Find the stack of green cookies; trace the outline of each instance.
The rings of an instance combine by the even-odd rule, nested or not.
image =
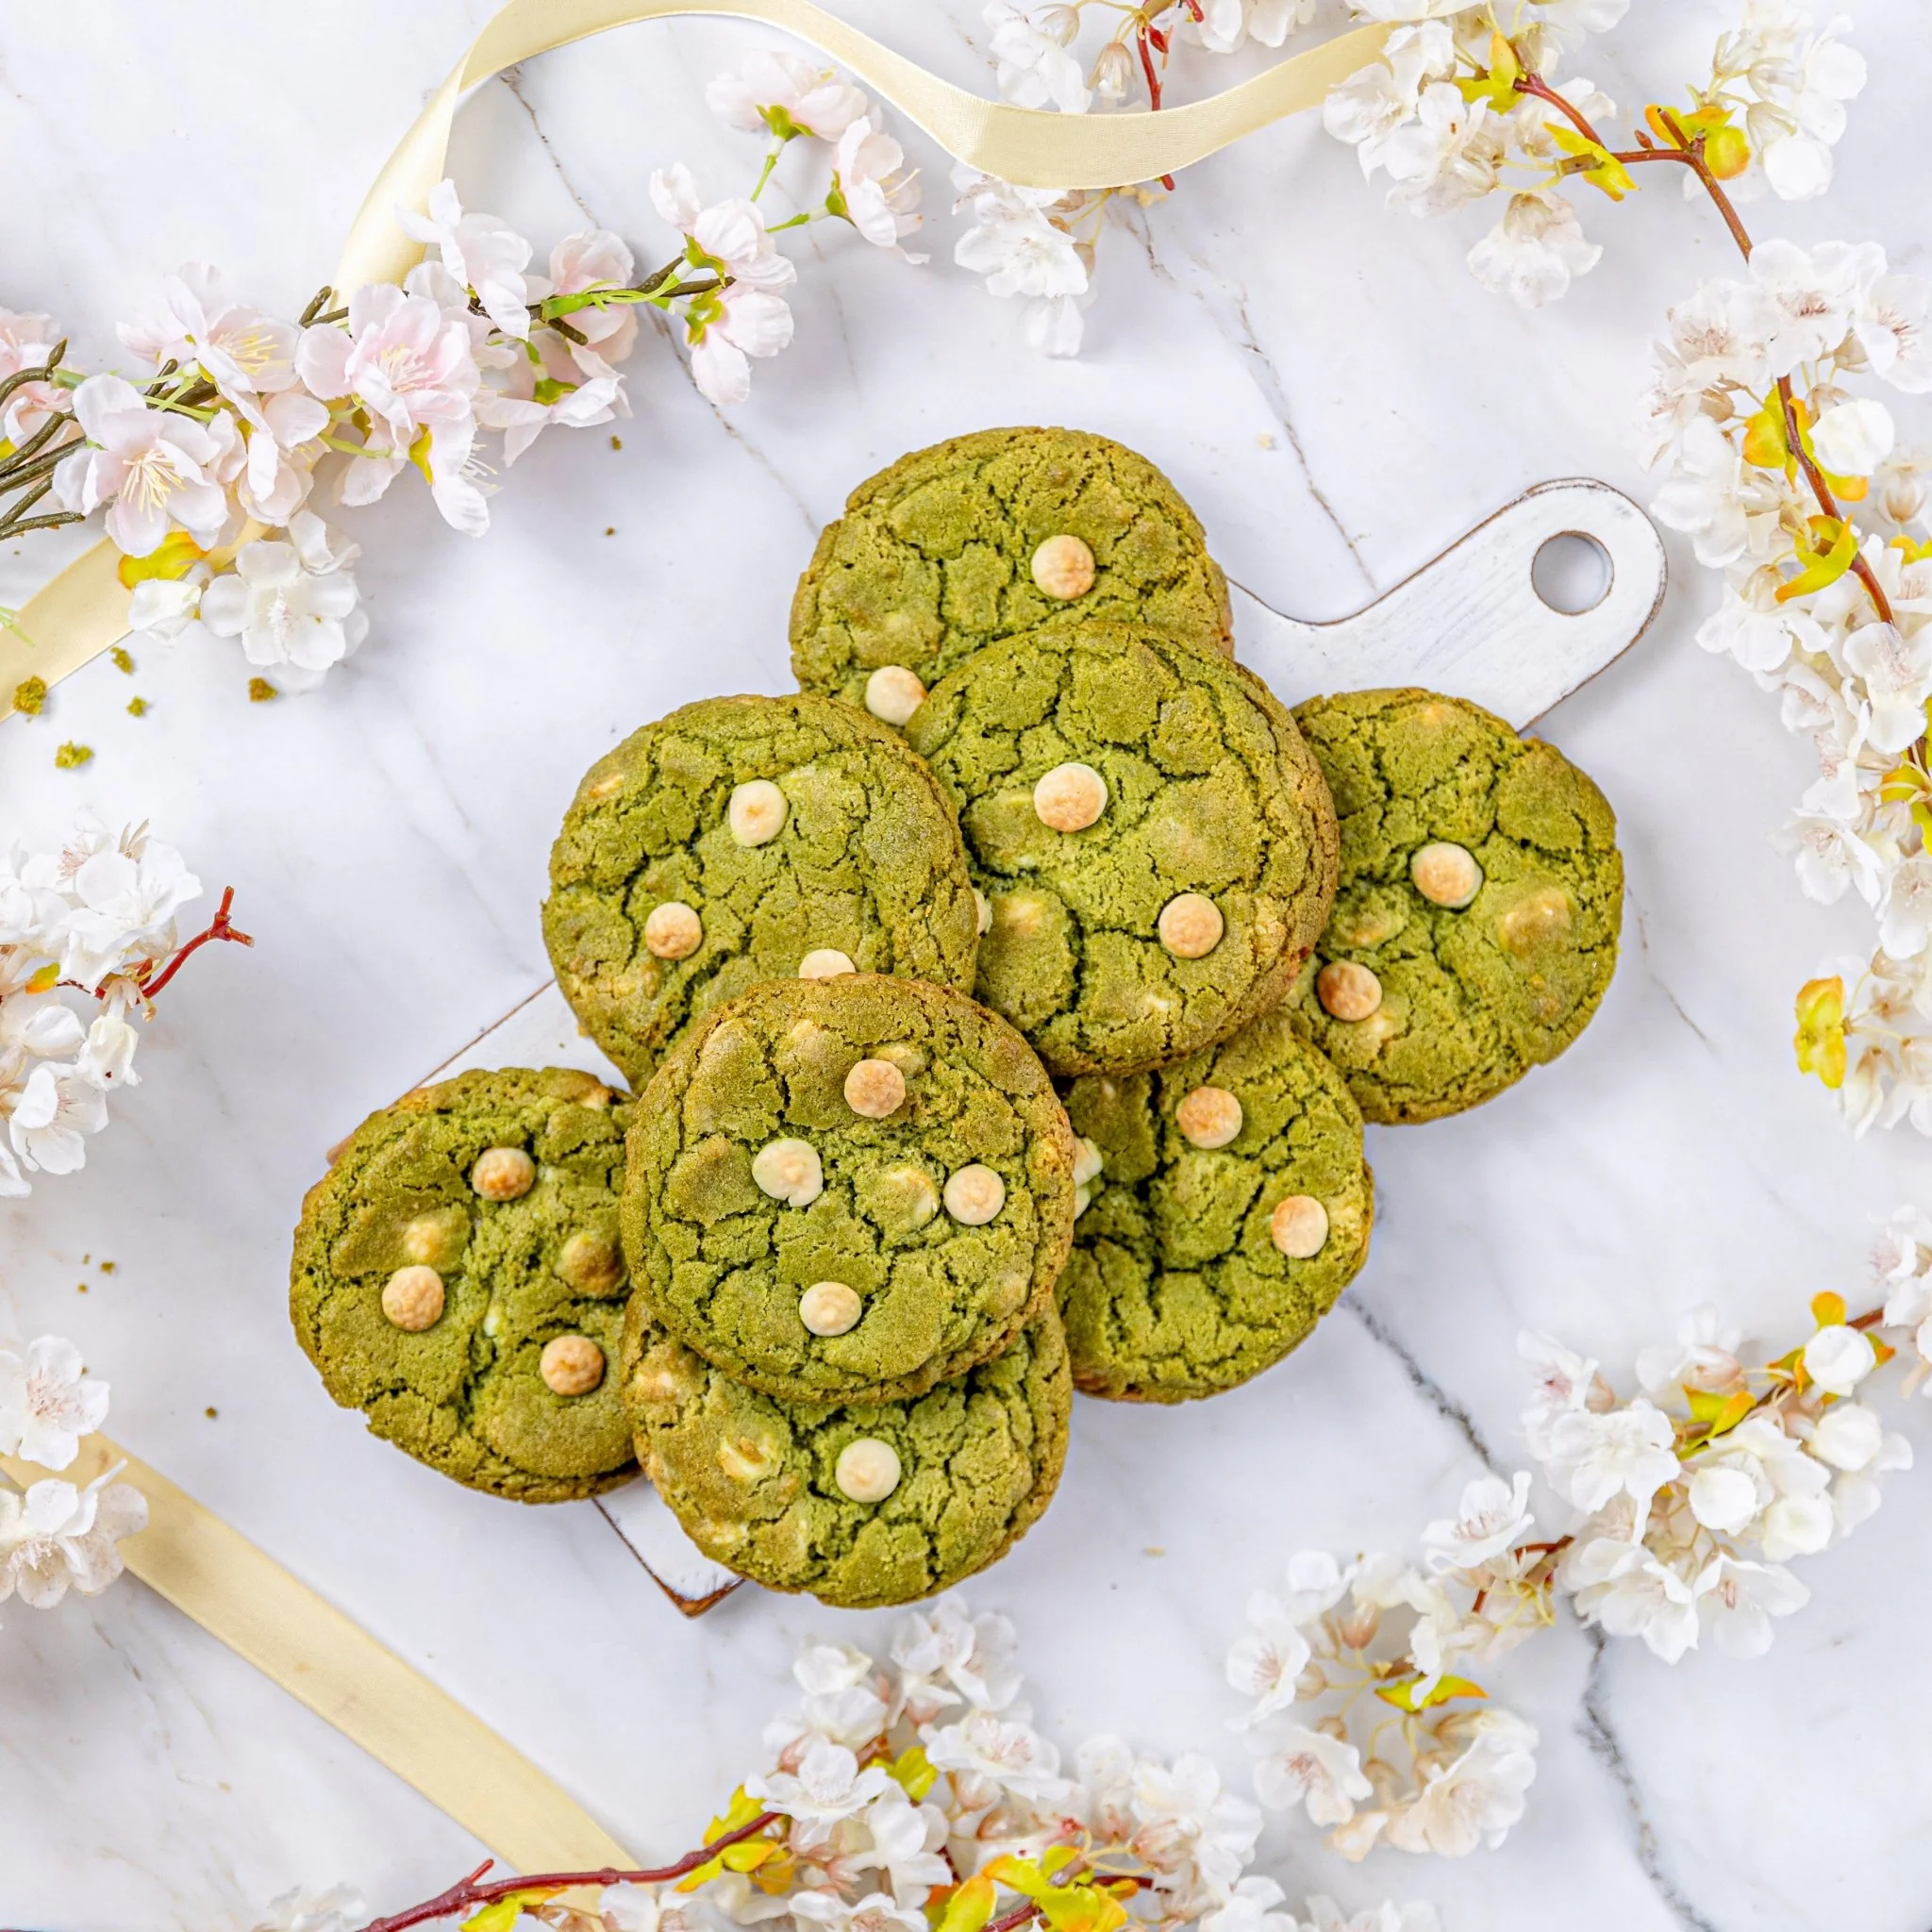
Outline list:
[[[463,1482],[532,1502],[591,1493],[628,1474],[632,1451],[700,1548],[745,1576],[852,1607],[907,1601],[945,1588],[999,1557],[1045,1509],[1064,1459],[1072,1392],[1172,1402],[1235,1388],[1295,1348],[1364,1263],[1374,1208],[1361,1123],[1437,1119],[1487,1099],[1577,1036],[1613,970],[1622,879],[1608,805],[1561,757],[1465,702],[1415,691],[1355,693],[1287,710],[1229,655],[1227,591],[1192,513],[1157,469],[1114,442],[1070,430],[1008,429],[969,436],[905,458],[861,488],[820,541],[791,610],[796,697],[706,699],[636,733],[586,774],[554,847],[543,929],[562,991],[638,1097],[568,1072],[472,1074],[408,1097],[360,1127],[306,1204],[291,1296],[298,1332],[337,1400],[365,1409],[372,1428]]]

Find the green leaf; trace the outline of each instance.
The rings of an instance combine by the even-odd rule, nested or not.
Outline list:
[[[1462,1677],[1444,1674],[1418,1703],[1414,1690],[1423,1680],[1418,1674],[1377,1688],[1375,1694],[1380,1699],[1402,1710],[1415,1712],[1461,1697],[1486,1698],[1487,1692],[1481,1686]]]

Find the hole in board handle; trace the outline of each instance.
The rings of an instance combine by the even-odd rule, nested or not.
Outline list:
[[[1545,606],[1561,615],[1581,615],[1596,608],[1608,595],[1613,571],[1608,554],[1599,540],[1579,532],[1565,532],[1549,537],[1537,550],[1531,571],[1533,588]]]

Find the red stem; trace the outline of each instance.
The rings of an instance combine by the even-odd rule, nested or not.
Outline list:
[[[778,1813],[769,1812],[690,1853],[672,1865],[656,1871],[607,1868],[599,1871],[541,1874],[478,1883],[494,1861],[490,1859],[436,1897],[396,1914],[371,1922],[363,1932],[395,1932],[467,1911],[510,1894],[527,1890],[557,1890],[578,1885],[662,1884],[688,1875],[726,1848],[758,1834],[777,1821]]]
[[[142,997],[151,1001],[160,992],[193,953],[210,941],[224,941],[253,946],[253,938],[230,924],[229,915],[236,890],[231,887],[225,890],[218,910],[209,926],[185,942],[173,957],[156,978],[142,983]]]
[[[1158,112],[1162,105],[1162,88],[1152,56],[1147,23],[1143,19],[1137,31],[1137,46],[1150,97],[1151,110]],[[1159,178],[1163,186],[1170,192],[1174,192],[1175,184],[1172,175],[1163,175]]]

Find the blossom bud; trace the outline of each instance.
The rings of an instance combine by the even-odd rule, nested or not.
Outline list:
[[[1070,45],[1077,35],[1079,28],[1079,16],[1075,6],[1057,3],[1044,8],[1032,17],[1031,24],[1036,30],[1062,47]]]
[[[1118,102],[1125,98],[1132,85],[1134,74],[1133,59],[1124,44],[1118,41],[1111,41],[1101,50],[1094,62],[1090,80],[1094,92],[1104,100]]]
[[[1336,1613],[1334,1620],[1337,1638],[1343,1646],[1350,1649],[1363,1649],[1373,1641],[1379,1624],[1381,1611],[1374,1605],[1353,1602],[1346,1610]]]
[[[1300,1674],[1295,1682],[1295,1697],[1297,1701],[1312,1699],[1319,1696],[1327,1688],[1328,1680],[1320,1664],[1312,1661]]]
[[[1329,1712],[1319,1718],[1311,1727],[1341,1741],[1349,1741],[1346,1719],[1339,1712]]]
[[[1699,412],[1719,424],[1732,419],[1736,412],[1730,393],[1721,389],[1713,387],[1703,391],[1699,398]]]
[[[1895,522],[1902,525],[1910,523],[1919,517],[1925,508],[1928,492],[1927,481],[1917,476],[1899,475],[1887,480],[1881,500],[1885,514]]]

